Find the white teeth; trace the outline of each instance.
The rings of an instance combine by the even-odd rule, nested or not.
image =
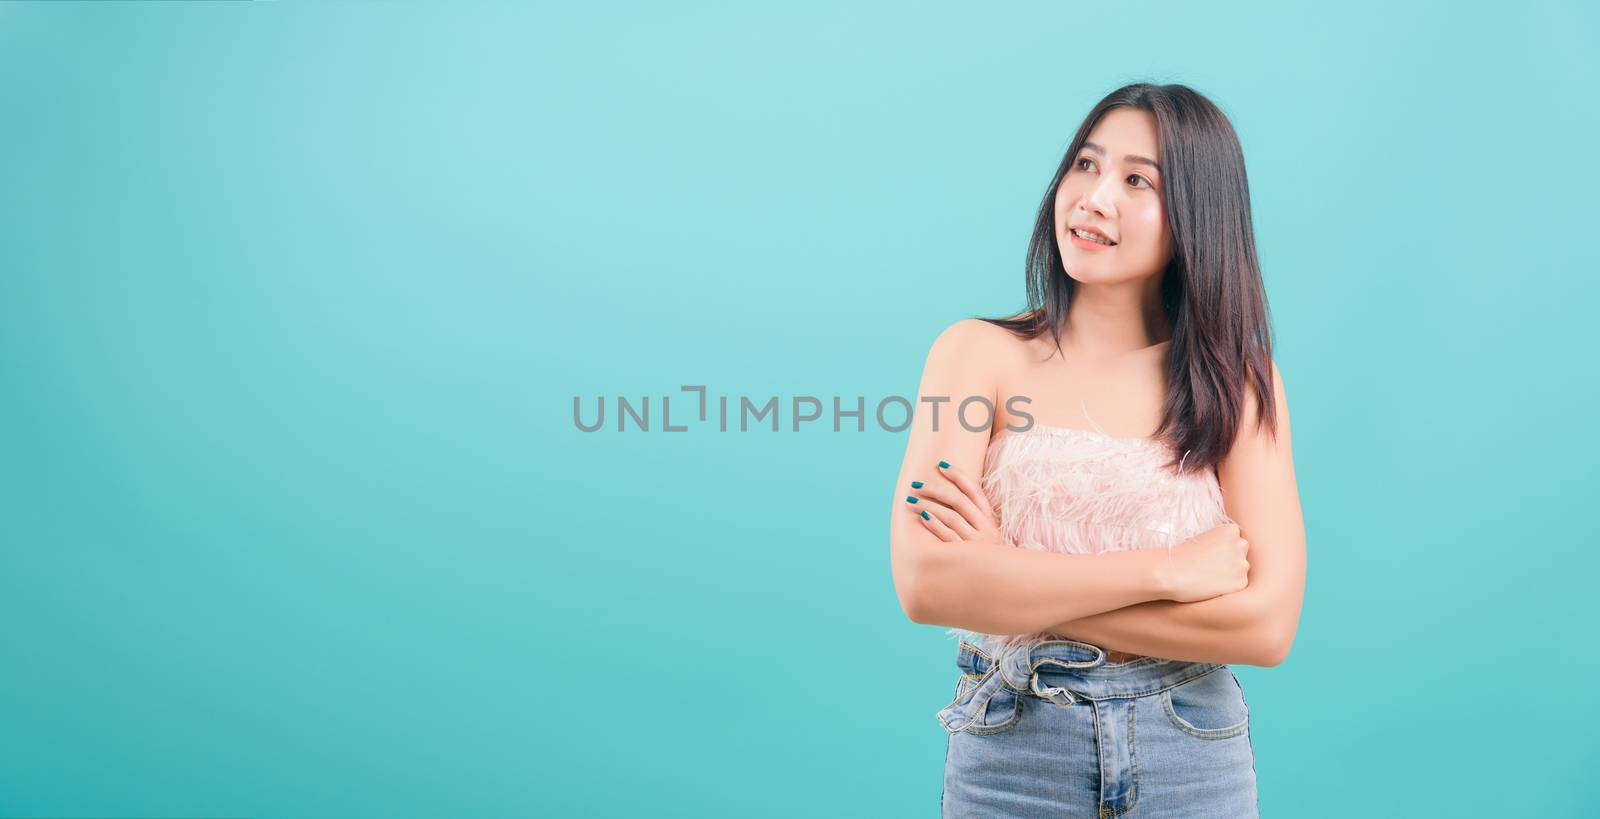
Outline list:
[[[1100,237],[1096,234],[1089,233],[1078,229],[1073,229],[1073,234],[1086,240],[1095,242],[1106,245],[1112,245],[1113,243]]]

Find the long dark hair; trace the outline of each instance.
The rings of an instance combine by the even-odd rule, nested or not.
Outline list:
[[[1027,252],[1027,310],[1008,318],[981,318],[1029,341],[1049,332],[1059,352],[1061,333],[1077,283],[1065,272],[1056,239],[1055,206],[1056,192],[1093,128],[1108,111],[1123,106],[1153,114],[1159,134],[1166,218],[1173,238],[1173,257],[1161,275],[1161,301],[1174,332],[1168,352],[1168,391],[1156,437],[1174,446],[1172,466],[1181,473],[1214,467],[1227,455],[1241,423],[1245,384],[1253,384],[1260,409],[1257,420],[1276,435],[1271,364],[1272,331],[1254,240],[1245,167],[1238,136],[1222,111],[1205,97],[1185,85],[1137,83],[1119,88],[1102,99],[1084,119],[1046,190]]]

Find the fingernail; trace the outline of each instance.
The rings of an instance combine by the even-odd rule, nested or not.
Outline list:
[[[937,465],[941,468],[949,468],[950,464],[945,461],[941,460]]]
[[[906,501],[910,503],[914,504],[918,502],[918,498],[911,496],[907,496]]]
[[[910,484],[912,488],[922,488],[924,484],[920,481],[914,481]]]
[[[921,516],[925,519],[930,519],[929,513],[925,510],[920,512]]]

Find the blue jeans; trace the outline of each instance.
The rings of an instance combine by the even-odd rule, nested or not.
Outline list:
[[[1145,657],[1110,665],[1102,648],[1076,640],[1053,640],[995,657],[967,641],[960,642],[956,661],[961,670],[954,701],[936,713],[949,735],[942,799],[942,817],[1183,817],[1187,819],[1258,817],[1257,789],[1247,707],[1240,684],[1227,665]]]

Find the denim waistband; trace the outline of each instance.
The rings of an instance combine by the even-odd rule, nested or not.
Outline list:
[[[997,729],[1015,718],[1022,696],[1034,695],[1064,707],[1083,699],[1100,700],[1141,697],[1155,694],[1220,669],[1225,665],[1145,657],[1122,664],[1107,664],[1106,652],[1098,646],[1075,640],[1061,639],[1004,648],[998,657],[966,641],[960,641],[957,662],[969,677],[977,676],[976,685],[964,686],[954,701],[936,714],[946,729],[954,733],[975,724]]]

